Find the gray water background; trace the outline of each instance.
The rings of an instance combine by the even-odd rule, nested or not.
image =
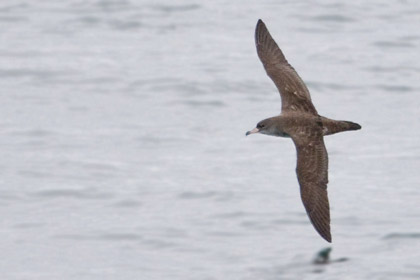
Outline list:
[[[420,279],[420,2],[416,1],[153,1],[56,1],[2,0],[0,7],[0,279]],[[330,158],[329,193],[331,208],[333,244],[332,258],[347,258],[347,261],[316,267],[311,262],[315,253],[328,245],[312,228],[301,204],[295,172],[295,149],[291,140],[257,135],[245,138],[244,133],[262,119],[280,113],[280,99],[256,55],[253,34],[257,18],[262,18],[288,59],[308,85],[319,113],[327,117],[356,121],[364,127],[361,131],[338,134],[325,139]]]

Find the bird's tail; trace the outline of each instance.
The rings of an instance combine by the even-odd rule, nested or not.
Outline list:
[[[356,123],[348,121],[339,121],[330,119],[323,117],[321,117],[322,125],[323,125],[324,135],[329,135],[334,134],[340,132],[353,130],[357,130],[362,129],[360,125]]]

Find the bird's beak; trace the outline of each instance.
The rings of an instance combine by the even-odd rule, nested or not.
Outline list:
[[[259,131],[259,129],[257,128],[255,128],[250,131],[246,132],[246,136],[250,135],[251,134],[258,133]]]

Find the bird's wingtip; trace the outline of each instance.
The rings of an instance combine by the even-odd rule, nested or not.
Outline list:
[[[259,44],[262,39],[261,37],[264,33],[264,31],[262,30],[266,29],[264,22],[260,19],[257,22],[255,29],[255,41],[257,45]]]
[[[320,234],[322,238],[326,240],[327,242],[332,243],[332,239],[331,234],[330,232],[323,232],[325,233]]]

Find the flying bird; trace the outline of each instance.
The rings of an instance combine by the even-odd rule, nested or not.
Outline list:
[[[258,55],[268,75],[273,81],[280,93],[282,105],[281,114],[258,122],[255,128],[245,134],[248,135],[258,133],[274,136],[291,138],[295,145],[297,153],[297,164],[296,171],[300,188],[301,198],[309,218],[316,231],[327,241],[331,242],[329,201],[327,193],[328,175],[328,156],[323,137],[340,132],[361,129],[359,124],[348,121],[333,120],[319,115],[312,102],[308,88],[291,65],[287,61],[284,55],[270,34],[266,26],[262,20],[258,20],[255,33],[255,42]]]

